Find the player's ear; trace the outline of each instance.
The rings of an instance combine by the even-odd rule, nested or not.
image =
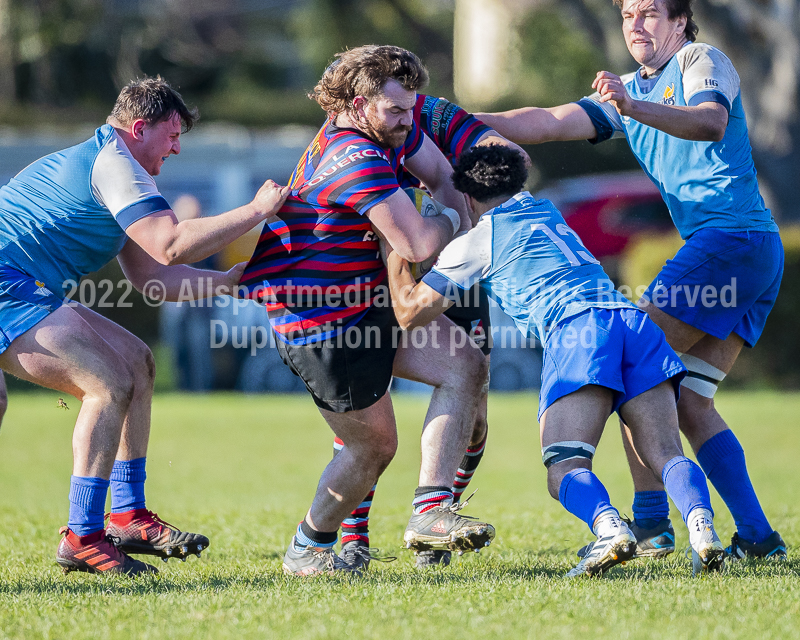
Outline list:
[[[365,110],[369,102],[367,98],[361,95],[354,97],[352,104],[352,109],[358,119],[362,118],[366,119]]]
[[[146,123],[143,119],[136,119],[130,126],[130,132],[133,137],[137,140],[143,140],[143,133]]]

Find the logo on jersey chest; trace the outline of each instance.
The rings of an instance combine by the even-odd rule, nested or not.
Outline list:
[[[674,86],[674,82],[665,88],[664,93],[662,98],[659,102],[659,104],[671,105],[675,105]]]

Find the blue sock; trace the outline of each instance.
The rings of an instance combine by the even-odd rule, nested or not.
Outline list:
[[[68,525],[74,534],[82,537],[99,531],[104,528],[104,511],[109,485],[109,480],[95,477],[81,477],[72,475],[69,497],[70,507]]]
[[[665,465],[662,471],[662,480],[669,495],[681,513],[683,519],[686,523],[688,516],[695,508],[704,508],[712,511],[709,492],[703,472],[697,464],[684,456],[676,456]]]
[[[709,479],[722,498],[734,519],[739,536],[748,542],[761,543],[772,533],[772,529],[761,507],[748,475],[743,449],[733,432],[728,429],[717,434],[705,442],[697,453],[698,462]]]
[[[574,469],[565,475],[559,487],[559,500],[565,509],[586,523],[591,530],[597,517],[603,512],[609,510],[617,511],[610,503],[610,498],[604,486],[591,470],[583,469]]]
[[[115,460],[110,479],[111,497],[111,513],[121,513],[136,509],[145,509],[145,498],[144,487],[146,476],[146,457],[127,461]]]
[[[669,517],[669,505],[667,497],[667,491],[636,491],[632,507],[635,524],[644,529],[651,529],[656,526],[658,522]]]
[[[294,543],[295,549],[299,551],[305,550],[307,547],[328,548],[332,547],[336,544],[338,537],[338,531],[330,532],[322,532],[314,530],[304,520],[299,524],[295,534]]]

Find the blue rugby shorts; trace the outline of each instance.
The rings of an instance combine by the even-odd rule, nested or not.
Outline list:
[[[50,314],[62,306],[62,300],[48,289],[44,283],[22,272],[7,266],[0,265],[0,353],[4,352],[15,339],[33,327]]]
[[[622,404],[667,380],[672,380],[677,401],[680,383],[687,371],[678,356],[667,343],[663,333],[643,311],[628,308],[618,309],[591,308],[558,324],[549,334],[545,343],[542,370],[542,383],[539,396],[539,418],[552,403],[586,385],[597,385],[609,388],[615,393],[611,412],[617,411]]]
[[[762,333],[767,317],[775,302],[783,273],[784,253],[779,233],[756,231],[728,232],[716,229],[701,229],[689,238],[673,259],[669,260],[642,297],[668,314],[720,340],[725,340],[732,333],[739,335],[748,347],[753,347]]]

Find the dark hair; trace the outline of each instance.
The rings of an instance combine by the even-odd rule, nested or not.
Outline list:
[[[369,100],[382,95],[385,84],[390,78],[398,81],[406,90],[417,91],[428,83],[428,71],[415,54],[400,47],[385,45],[366,45],[336,54],[336,59],[325,71],[321,79],[308,97],[314,100],[327,112],[342,113],[352,109],[353,98],[363,96]]]
[[[522,190],[528,177],[528,172],[523,158],[519,152],[504,145],[493,144],[477,146],[461,155],[454,169],[452,180],[456,189],[474,198],[480,202],[486,202],[502,196],[514,196]]]
[[[168,82],[159,75],[154,78],[146,77],[131,82],[122,89],[109,116],[109,120],[113,119],[123,125],[128,125],[140,118],[150,125],[171,119],[176,113],[180,116],[182,123],[182,133],[189,132],[199,118],[199,114],[196,108],[189,109],[178,92],[170,86]]]
[[[686,26],[684,32],[685,37],[691,42],[696,41],[699,28],[693,20],[693,11],[691,7],[693,0],[662,0],[667,10],[667,15],[669,20],[674,21],[677,17],[685,16],[687,20]],[[614,4],[622,8],[624,0],[613,0]]]

